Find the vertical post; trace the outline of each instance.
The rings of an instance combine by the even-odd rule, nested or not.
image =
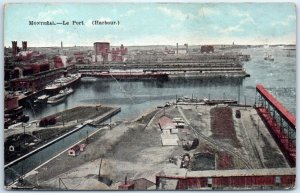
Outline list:
[[[238,105],[240,102],[240,84],[238,87]]]
[[[257,95],[257,91],[256,89],[255,97],[255,101],[254,105],[256,109],[256,101]]]
[[[258,116],[257,125],[258,138],[259,140],[259,118]]]
[[[197,96],[196,98],[196,110],[197,108]]]
[[[192,94],[192,101],[193,99],[193,92]]]
[[[102,158],[99,166],[98,180],[100,181],[100,175],[101,177],[100,173],[101,175],[100,171],[101,172],[102,161]]]
[[[156,190],[160,189],[159,188],[159,185],[160,179],[157,175],[156,178]]]
[[[110,129],[112,129],[111,124],[111,118],[110,116],[110,121],[109,125]]]
[[[223,100],[225,100],[225,92],[223,92]]]
[[[63,127],[64,125],[64,113],[62,111],[62,115]]]
[[[246,111],[246,95],[244,95],[245,101],[245,106],[244,107]]]
[[[60,177],[58,180],[59,182],[58,188],[60,191]]]
[[[176,104],[176,109],[177,107],[177,93],[176,96],[176,102],[175,100]]]
[[[86,144],[88,144],[88,131],[86,131]]]
[[[38,178],[38,171],[36,174],[36,184],[39,185]]]

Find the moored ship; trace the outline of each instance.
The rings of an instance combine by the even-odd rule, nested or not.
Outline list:
[[[34,100],[34,103],[46,103],[49,97],[49,95],[44,95],[46,94],[42,95],[38,97]]]
[[[70,86],[75,83],[81,78],[81,74],[79,73],[75,74],[71,74],[65,77],[60,77],[62,78],[57,79],[52,83],[48,84],[45,88],[46,91],[57,91],[65,88]]]
[[[66,99],[66,95],[61,93],[58,94],[51,97],[50,96],[47,102],[49,104],[57,104],[65,100]]]
[[[57,104],[65,100],[67,96],[73,93],[75,91],[71,88],[66,88],[62,90],[60,90],[58,94],[48,98],[48,99],[47,103],[52,104]]]
[[[63,94],[67,96],[73,93],[75,91],[71,88],[65,88],[65,89],[60,91],[59,94]]]

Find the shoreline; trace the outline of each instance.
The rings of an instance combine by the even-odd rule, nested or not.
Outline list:
[[[37,144],[32,146],[27,146],[27,153],[22,155],[22,156],[7,163],[5,166],[6,167],[15,163],[25,158],[46,147],[50,145],[58,140],[71,134],[75,132],[84,126],[90,123],[92,123],[92,119],[86,119],[80,122],[74,121],[69,122],[64,125],[60,125],[58,121],[58,125],[49,127],[37,127],[28,133],[28,130],[26,135],[29,135],[35,137],[35,138],[41,140],[33,143]],[[103,122],[105,121],[116,114],[122,110],[119,108],[114,107],[102,106],[102,107],[110,109],[94,118],[98,122]],[[8,136],[7,137],[6,143],[8,139],[13,137],[14,136],[22,135],[23,131],[22,129],[21,133],[14,133]],[[51,116],[58,116],[63,113],[63,112],[72,110],[73,109],[69,109],[62,112],[56,113]],[[93,108],[95,107],[89,106],[84,106],[87,108]],[[78,106],[77,109],[80,108],[85,107],[83,106]],[[57,133],[54,137],[53,132]],[[5,147],[9,146],[10,145],[5,144]],[[8,151],[9,150],[5,148],[6,151]],[[22,142],[22,144],[24,143],[26,142]]]

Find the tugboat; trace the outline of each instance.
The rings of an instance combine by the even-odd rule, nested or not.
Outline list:
[[[93,82],[97,81],[97,78],[89,76],[84,76],[86,77],[82,77],[81,80],[83,82]]]
[[[36,98],[38,99],[34,100],[34,103],[37,104],[38,103],[43,104],[41,103],[46,103],[49,97],[49,95],[44,95],[46,94],[42,95]]]
[[[62,90],[60,90],[58,94],[48,98],[48,99],[47,103],[50,104],[57,104],[65,100],[67,96],[73,93],[75,91],[71,88],[66,88]]]
[[[66,99],[66,95],[61,93],[58,94],[53,96],[48,98],[48,99],[47,103],[50,104],[57,104],[65,100]]]
[[[65,89],[60,91],[59,93],[61,94],[65,94],[67,96],[73,93],[75,91],[71,88],[65,88]]]
[[[265,55],[264,60],[273,61],[274,61],[274,59],[272,55],[268,54],[266,54],[266,57]]]

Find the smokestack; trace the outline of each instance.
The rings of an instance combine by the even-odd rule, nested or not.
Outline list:
[[[178,42],[176,45],[176,53],[178,56]]]
[[[27,41],[22,41],[22,48],[25,52],[27,49]]]
[[[63,41],[61,41],[61,50],[63,47]]]
[[[186,54],[190,53],[189,52],[188,48],[188,44],[186,42],[184,45],[186,48]]]
[[[94,43],[95,57],[95,63],[97,63],[97,45],[98,44]]]
[[[17,53],[17,41],[12,41],[12,51],[13,55],[16,55]]]

